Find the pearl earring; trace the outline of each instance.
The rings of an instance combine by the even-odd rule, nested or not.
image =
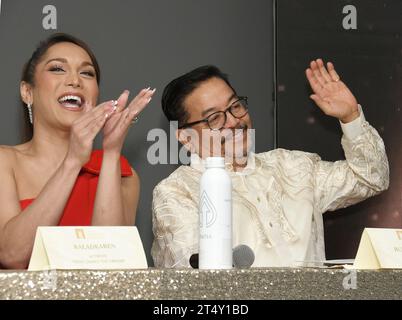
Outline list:
[[[28,111],[29,115],[30,123],[33,124],[33,120],[32,107],[31,103],[28,103],[27,106]]]

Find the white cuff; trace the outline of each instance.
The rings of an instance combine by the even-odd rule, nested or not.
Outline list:
[[[339,120],[343,133],[348,140],[353,140],[363,132],[363,128],[362,125],[365,120],[365,117],[362,108],[360,104],[358,104],[359,112],[359,117],[352,121],[348,123],[343,123]]]

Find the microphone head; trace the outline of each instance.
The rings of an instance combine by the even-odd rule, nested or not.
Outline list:
[[[199,256],[197,252],[196,254],[192,254],[189,259],[189,262],[192,268],[197,269],[198,269],[199,265]]]
[[[255,257],[253,250],[248,246],[246,245],[237,245],[233,250],[233,263],[234,267],[239,268],[249,268],[254,263]]]

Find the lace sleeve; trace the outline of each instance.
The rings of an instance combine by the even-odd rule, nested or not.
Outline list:
[[[342,144],[345,154],[346,160],[343,161],[331,162],[322,161],[318,158],[315,165],[315,198],[321,212],[330,211],[349,206],[379,193],[387,189],[389,184],[389,169],[388,162],[383,141],[376,130],[363,118],[361,121],[361,133],[352,139],[345,136],[342,137]]]
[[[170,267],[168,268],[190,267],[189,259],[192,254],[198,252],[198,207],[195,201],[191,197],[189,192],[186,192],[185,187],[181,185],[179,181],[169,179],[168,183],[161,183],[154,189],[152,206],[153,216],[153,224],[154,240],[151,252],[154,261],[155,267]]]

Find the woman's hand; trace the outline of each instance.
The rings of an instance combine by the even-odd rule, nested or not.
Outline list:
[[[89,103],[85,103],[82,116],[73,122],[70,134],[70,143],[66,158],[69,162],[77,166],[81,167],[89,161],[93,146],[93,142],[96,136],[100,131],[109,117],[113,113],[114,105],[113,101],[109,101],[101,104],[96,107],[93,106]]]
[[[141,111],[149,104],[155,91],[148,88],[140,91],[137,96],[133,99],[127,107],[125,107],[127,103],[129,94],[127,90],[122,93],[118,99],[115,111],[107,121],[103,129],[103,147],[104,153],[113,153],[117,155],[120,155],[128,129],[134,118],[138,116]]]
[[[310,63],[310,68],[306,69],[306,76],[314,93],[310,97],[325,114],[337,118],[344,123],[350,122],[359,117],[358,105],[354,96],[345,84],[341,81],[339,76],[335,70],[334,65],[330,62],[327,63],[327,69],[326,69],[322,60],[318,59]]]

